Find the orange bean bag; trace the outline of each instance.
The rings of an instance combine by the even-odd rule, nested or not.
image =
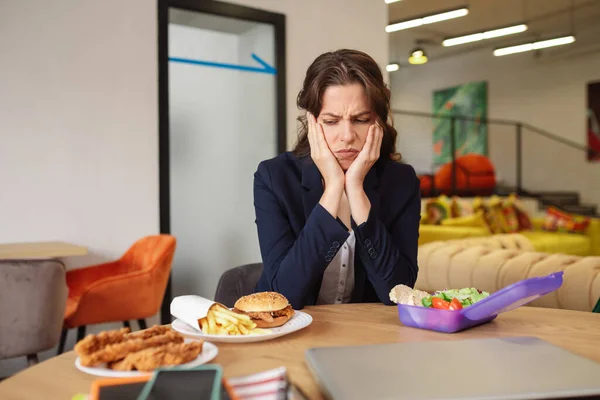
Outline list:
[[[424,195],[430,195],[433,187],[433,177],[430,175],[421,175],[418,177],[420,180],[420,186],[421,194]]]
[[[484,192],[494,190],[496,183],[496,179],[495,168],[487,156],[471,153],[456,158],[456,190],[461,191]],[[442,165],[435,175],[435,184],[437,189],[443,192],[452,190],[452,162]]]

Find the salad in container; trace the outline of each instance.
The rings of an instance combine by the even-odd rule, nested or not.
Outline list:
[[[556,290],[562,285],[564,272],[560,271],[546,276],[531,278],[517,282],[491,294],[485,291],[472,287],[456,289],[448,289],[437,291],[431,294],[405,285],[398,285],[389,292],[390,300],[397,304],[399,319],[406,326],[443,332],[452,333],[460,331],[492,321],[501,313],[514,309]]]

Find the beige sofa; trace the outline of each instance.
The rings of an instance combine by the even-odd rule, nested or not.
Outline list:
[[[562,287],[556,291],[533,301],[528,305],[543,307],[588,311],[592,311],[600,296],[600,257],[596,256],[585,257],[561,254],[554,254],[535,252],[529,240],[521,234],[507,234],[484,237],[432,242],[419,246],[419,274],[415,287],[430,292],[447,288],[475,287],[481,290],[494,292],[511,284],[527,278],[543,276],[559,271],[564,271]]]

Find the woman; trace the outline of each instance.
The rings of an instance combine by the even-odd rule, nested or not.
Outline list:
[[[381,302],[390,305],[389,292],[395,285],[404,284],[413,287],[417,277],[417,254],[420,213],[420,184],[413,167],[396,162],[400,156],[395,152],[396,131],[388,121],[390,109],[390,92],[385,85],[381,71],[375,61],[365,53],[351,50],[340,50],[320,55],[308,69],[297,103],[307,114],[299,119],[303,124],[294,150],[260,163],[255,174],[254,199],[259,240],[264,269],[256,287],[256,291],[276,291],[285,295],[296,310],[308,305],[356,302]]]

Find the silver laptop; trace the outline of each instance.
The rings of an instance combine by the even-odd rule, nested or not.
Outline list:
[[[534,337],[508,337],[484,339],[465,339],[423,342],[412,342],[345,347],[310,348],[306,353],[307,363],[325,396],[334,400],[373,399],[531,399],[600,398],[600,364],[574,354]]]

